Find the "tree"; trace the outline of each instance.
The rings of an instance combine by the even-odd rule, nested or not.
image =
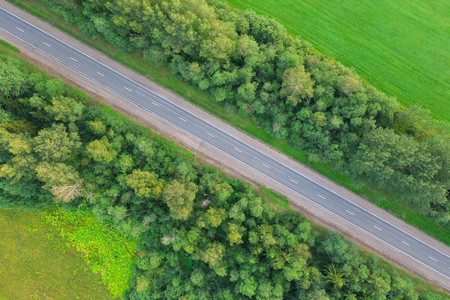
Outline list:
[[[223,257],[225,253],[225,248],[221,243],[215,242],[213,243],[209,243],[206,247],[206,249],[202,250],[198,253],[198,258],[205,262],[206,263],[208,263],[211,268],[219,265],[222,261]]]
[[[60,186],[54,186],[51,188],[51,192],[57,201],[66,202],[70,202],[77,198],[77,197],[81,196],[82,185],[80,181],[68,185]]]
[[[56,162],[49,163],[44,161],[39,163],[36,167],[37,178],[45,183],[44,188],[50,189],[55,186],[65,186],[74,184],[80,181],[79,174],[74,168],[63,163],[54,163]]]
[[[4,98],[11,97],[18,97],[26,92],[29,87],[29,75],[25,72],[22,71],[19,67],[20,64],[17,63],[13,60],[11,60],[7,63],[3,63],[0,68],[0,97]]]
[[[209,226],[214,227],[214,228],[219,226],[227,216],[227,211],[223,208],[216,208],[210,207],[207,211],[207,212],[201,215],[196,225],[202,228]]]
[[[309,293],[306,299],[309,300],[330,300],[330,299],[325,291],[326,290],[320,289],[315,289],[315,290]]]
[[[242,244],[243,242],[242,238],[245,232],[245,227],[233,223],[229,223],[228,226],[228,234],[227,236],[231,247],[234,244]]]
[[[82,114],[85,107],[84,104],[69,97],[58,96],[52,98],[51,101],[52,104],[45,107],[44,106],[44,110],[57,121],[70,122],[74,122],[79,119],[80,119]]]
[[[191,182],[183,183],[178,182],[177,180],[173,180],[171,183],[167,184],[164,189],[163,196],[163,200],[169,207],[172,214],[175,219],[186,220],[192,212],[195,195],[198,189],[196,184]]]
[[[113,148],[111,144],[108,140],[107,137],[103,136],[100,140],[95,140],[91,142],[87,145],[86,150],[87,155],[93,159],[97,162],[101,163],[106,164],[110,163],[117,155],[117,153]]]
[[[157,178],[157,174],[146,171],[137,170],[133,170],[132,174],[127,175],[125,180],[127,185],[134,190],[137,197],[146,198],[150,197],[154,198],[158,198],[161,194],[163,190],[164,186],[163,181]]]
[[[284,71],[283,76],[282,86],[280,91],[280,95],[286,99],[286,103],[295,106],[299,103],[304,99],[313,96],[314,90],[313,88],[314,82],[310,77],[310,73],[305,72],[304,66],[296,66],[298,67],[289,68]]]
[[[99,136],[103,135],[106,131],[106,127],[104,123],[100,120],[93,120],[95,121],[90,121],[87,123],[90,130],[91,131],[96,135],[100,135]]]
[[[344,286],[346,281],[344,277],[344,273],[337,268],[334,264],[331,264],[327,269],[325,278],[328,283],[332,284],[335,289],[340,289]]]
[[[81,145],[78,134],[74,132],[69,134],[67,133],[66,128],[63,124],[52,124],[52,128],[43,128],[33,140],[34,145],[33,150],[39,158],[40,160],[50,162],[63,162],[69,158],[70,154],[78,149]]]

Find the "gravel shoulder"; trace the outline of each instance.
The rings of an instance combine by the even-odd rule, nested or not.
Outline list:
[[[256,185],[265,187],[286,196],[290,201],[293,208],[305,215],[313,222],[345,235],[347,239],[371,251],[409,273],[435,285],[450,293],[450,287],[448,279],[394,248],[377,239],[317,205],[293,192],[289,189],[248,167],[213,147],[131,103],[100,85],[86,78],[28,45],[0,30],[0,38],[20,49],[22,57],[49,73],[61,78],[66,82],[78,89],[82,90],[114,109],[119,111],[134,121],[151,128],[168,138],[176,141],[199,157],[203,161],[218,167],[231,176],[237,178],[241,178]],[[46,23],[26,13],[4,1],[0,0],[0,6],[73,47],[122,74],[199,117],[295,170],[307,177],[347,199],[445,254],[450,256],[450,248],[397,218],[393,215],[377,207],[366,200],[270,147],[260,142],[211,115],[177,95],[122,65],[110,59],[102,53],[84,44]]]

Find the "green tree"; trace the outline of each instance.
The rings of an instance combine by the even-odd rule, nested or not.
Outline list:
[[[127,175],[125,180],[127,185],[134,190],[137,197],[146,198],[150,197],[154,198],[158,198],[162,193],[164,188],[164,184],[163,180],[159,179],[156,174],[146,171],[137,170],[133,170],[132,174]]]
[[[51,105],[44,107],[45,111],[57,121],[70,122],[74,122],[80,119],[83,113],[85,106],[80,102],[68,97],[59,96],[51,98]]]
[[[314,82],[310,77],[310,73],[305,72],[304,66],[296,66],[298,67],[289,68],[284,71],[282,85],[280,92],[280,95],[286,99],[286,103],[295,106],[303,100],[301,99],[309,98],[313,96],[314,90],[313,88]]]
[[[163,200],[169,207],[172,214],[175,219],[186,220],[192,212],[195,195],[198,190],[197,184],[191,182],[183,183],[178,182],[177,180],[174,180],[165,186],[163,194]]]
[[[243,242],[243,240],[242,239],[246,229],[245,228],[245,227],[232,223],[229,223],[228,226],[228,234],[227,236],[231,247],[234,244],[242,244]]]
[[[100,163],[107,164],[111,162],[117,155],[117,153],[113,148],[107,137],[103,136],[101,139],[90,142],[86,147],[86,151],[87,155],[95,161]]]
[[[328,283],[332,284],[335,289],[340,289],[345,285],[346,281],[345,276],[344,278],[344,273],[337,268],[334,264],[331,264],[327,269],[325,278]]]
[[[33,140],[34,145],[33,150],[39,158],[40,160],[50,162],[63,162],[69,158],[70,154],[76,151],[81,145],[78,134],[74,132],[69,134],[63,124],[53,124],[51,128],[43,128]]]
[[[19,68],[20,64],[13,60],[11,60],[6,63],[2,63],[0,66],[0,98],[14,97],[18,97],[25,93],[29,87],[29,74],[23,71]]]

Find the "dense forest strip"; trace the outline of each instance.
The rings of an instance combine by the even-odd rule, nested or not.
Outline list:
[[[387,297],[402,299],[445,299],[445,295],[417,289],[413,282],[392,268],[386,268],[376,256],[360,253],[354,244],[349,243],[340,235],[325,231],[319,231],[299,214],[279,206],[276,210],[269,205],[265,197],[243,181],[231,179],[216,169],[198,163],[183,149],[116,114],[111,114],[100,109],[85,95],[70,88],[57,79],[50,78],[16,59],[2,55],[0,59],[0,72],[2,79],[0,89],[1,118],[0,135],[0,206],[34,207],[62,203],[67,207],[89,207],[98,220],[109,220],[121,233],[140,240],[129,289],[124,296],[128,299],[204,299],[223,298],[236,299],[252,297],[278,299],[383,299]]]
[[[431,110],[433,115],[443,120],[450,121],[450,77],[448,72],[450,55],[447,49],[450,44],[446,22],[449,17],[449,5],[447,1],[438,0],[420,1],[405,1],[389,0],[374,2],[369,0],[340,2],[325,0],[315,1],[302,1],[288,0],[284,1],[268,0],[259,1],[251,0],[240,1],[226,0],[223,2],[242,10],[251,9],[258,13],[274,18],[286,27],[289,32],[310,42],[323,53],[334,57],[345,65],[353,67],[366,80],[385,93],[396,96],[400,103],[409,106],[415,104]]]
[[[250,12],[240,13],[214,1],[207,2],[195,1],[170,5],[161,0],[162,5],[150,6],[143,15],[141,4],[122,2],[115,7],[93,2],[84,6],[49,3],[70,22],[79,24],[85,33],[93,37],[104,37],[118,49],[124,52],[140,49],[148,60],[166,64],[173,73],[201,89],[210,92],[216,101],[237,107],[240,111],[248,114],[270,134],[277,138],[289,140],[292,146],[307,152],[311,160],[327,162],[359,182],[365,182],[387,191],[401,201],[410,203],[442,224],[446,224],[450,215],[447,198],[449,162],[449,142],[447,125],[432,119],[427,111],[416,107],[401,109],[396,101],[387,97],[362,81],[350,70],[314,50],[306,42],[293,38],[277,23]],[[190,14],[190,4],[200,9],[187,19],[180,18],[185,14]],[[180,26],[191,28],[186,33],[172,30]],[[150,36],[144,32],[154,32]]]

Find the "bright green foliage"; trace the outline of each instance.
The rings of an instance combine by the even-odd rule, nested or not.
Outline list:
[[[146,198],[150,197],[154,198],[158,198],[161,193],[162,193],[163,189],[163,181],[157,178],[156,174],[147,171],[135,170],[131,174],[127,175],[126,180],[126,184],[134,190],[137,197]]]
[[[298,67],[286,69],[283,75],[283,80],[282,87],[280,91],[280,95],[286,98],[286,102],[294,106],[305,98],[311,98],[314,92],[313,87],[314,82],[310,78],[310,74],[305,72],[304,66],[298,66]]]
[[[51,105],[44,107],[45,111],[57,121],[69,122],[73,122],[79,119],[83,112],[84,106],[83,104],[71,98],[59,96],[60,97],[54,97],[51,101]]]
[[[84,259],[94,273],[99,273],[102,277],[103,282],[108,285],[108,289],[113,297],[120,297],[128,287],[128,283],[133,262],[135,258],[135,251],[137,244],[137,240],[125,237],[118,233],[110,224],[97,222],[93,215],[86,211],[80,210],[76,212],[66,212],[58,210],[44,214],[46,222],[56,227],[69,246],[74,246],[78,251],[82,253]]]
[[[103,136],[101,139],[92,141],[92,142],[87,145],[86,149],[86,153],[93,159],[98,162],[106,164],[110,163],[117,155],[117,153],[113,148],[112,150],[112,146],[107,137]]]
[[[228,237],[230,245],[231,246],[234,244],[239,244],[243,243],[243,240],[242,239],[245,232],[245,228],[242,226],[235,224],[231,223],[229,226],[229,230]]]
[[[40,162],[36,167],[36,175],[38,179],[45,183],[44,187],[50,188],[56,186],[63,186],[75,183],[75,182],[79,181],[79,176],[77,171],[72,167],[62,163],[56,163]]]
[[[66,127],[62,124],[53,124],[50,129],[44,129],[40,131],[33,141],[35,145],[33,150],[36,154],[42,161],[53,162],[62,162],[69,158],[70,153],[77,150],[80,146],[78,134],[74,133],[68,134]]]
[[[29,86],[28,78],[27,74],[22,71],[19,64],[14,63],[12,60],[6,63],[2,63],[0,70],[0,98],[17,97],[21,95],[26,91]]]
[[[178,180],[174,180],[165,186],[162,198],[169,207],[173,215],[176,219],[184,220],[188,218],[193,208],[193,203],[195,198],[195,194],[198,189],[195,183],[189,182],[184,184],[177,181]],[[215,217],[211,215],[211,219],[214,219]],[[213,223],[219,221],[212,220]]]

